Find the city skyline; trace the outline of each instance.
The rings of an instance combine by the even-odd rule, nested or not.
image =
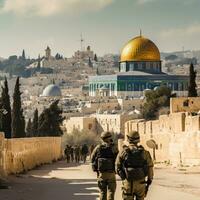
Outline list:
[[[80,34],[82,33],[85,40],[84,46],[90,45],[95,52],[99,55],[110,53],[119,53],[128,40],[138,35],[141,29],[144,36],[152,40],[157,45],[161,52],[178,51],[183,49],[188,50],[195,50],[199,49],[200,43],[198,39],[200,32],[200,23],[198,19],[200,15],[198,11],[200,4],[199,0],[190,0],[190,2],[183,0],[170,0],[166,2],[165,0],[126,0],[122,1],[118,0],[85,0],[84,2],[80,0],[53,0],[50,2],[46,0],[36,0],[32,3],[25,0],[0,0],[0,12],[1,34],[0,57],[7,57],[14,54],[21,55],[22,49],[26,49],[26,54],[31,57],[37,57],[38,54],[44,54],[44,50],[48,44],[52,50],[52,55],[58,52],[67,57],[71,56],[75,50],[80,49]]]

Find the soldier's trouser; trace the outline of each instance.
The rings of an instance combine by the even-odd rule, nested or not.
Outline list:
[[[136,181],[130,181],[124,180],[123,182],[123,186],[122,190],[123,194],[122,193],[123,200],[134,200],[135,196],[136,198],[136,200],[144,200],[145,196],[146,184],[145,186],[144,180]]]
[[[114,197],[116,189],[116,182],[115,173],[100,173],[98,179],[98,186],[100,190],[100,200],[114,200]]]

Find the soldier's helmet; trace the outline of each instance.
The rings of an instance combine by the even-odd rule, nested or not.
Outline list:
[[[136,131],[131,131],[133,132],[129,132],[127,135],[128,142],[136,144],[140,142],[140,136],[138,132]]]
[[[101,134],[101,138],[102,140],[106,140],[112,138],[112,134],[109,132],[102,132]]]

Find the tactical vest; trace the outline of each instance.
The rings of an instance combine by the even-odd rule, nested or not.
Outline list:
[[[98,152],[97,157],[97,161],[98,171],[101,172],[114,172],[115,170],[115,156],[113,152],[112,147],[103,145],[101,145]]]
[[[143,147],[139,147],[135,149],[129,149],[128,146],[125,150],[124,162],[123,163],[125,171],[127,181],[128,180],[132,181],[136,180],[135,181],[143,179],[147,176],[148,172],[148,167],[147,162],[144,158],[144,151]]]

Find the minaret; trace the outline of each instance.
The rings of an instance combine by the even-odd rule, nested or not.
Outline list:
[[[46,56],[45,54],[45,56],[48,61],[51,57],[51,50],[49,46],[48,45],[45,51]]]

